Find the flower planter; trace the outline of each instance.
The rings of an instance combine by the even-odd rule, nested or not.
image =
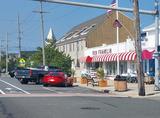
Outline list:
[[[116,91],[120,91],[118,92],[127,91],[127,81],[114,81],[115,92]]]
[[[114,80],[114,88],[116,92],[118,89],[118,81]]]
[[[118,74],[114,80],[114,83],[115,91],[119,91],[119,92],[123,91],[127,91],[127,83],[126,79],[122,77],[119,75]]]
[[[82,84],[87,84],[87,79],[85,77],[81,77],[80,82]]]
[[[101,79],[98,83],[99,87],[107,87],[107,80]]]

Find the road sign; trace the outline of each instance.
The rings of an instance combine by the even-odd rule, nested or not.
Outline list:
[[[25,61],[26,63],[25,59],[21,58],[20,58],[19,62],[20,66],[25,66]]]

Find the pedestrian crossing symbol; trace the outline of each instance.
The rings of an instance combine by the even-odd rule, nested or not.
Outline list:
[[[19,62],[20,66],[23,66],[21,67],[25,66],[25,61],[26,63],[25,59],[21,58],[20,58]]]

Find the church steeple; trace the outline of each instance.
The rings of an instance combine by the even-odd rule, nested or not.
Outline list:
[[[50,28],[46,39],[45,42],[45,44],[46,46],[51,44],[55,44],[56,40],[56,39],[54,35],[52,28]]]

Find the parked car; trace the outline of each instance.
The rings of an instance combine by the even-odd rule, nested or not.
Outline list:
[[[42,79],[43,86],[53,85],[56,86],[63,86],[67,87],[68,86],[72,86],[73,85],[73,81],[67,77],[67,75],[63,72],[49,72],[49,73],[45,75]]]
[[[40,84],[42,83],[41,80],[44,76],[45,75],[49,73],[50,72],[62,72],[62,70],[60,68],[56,67],[46,66],[42,66],[44,67],[30,68],[17,68],[14,74],[15,75],[15,79],[16,78],[23,84],[27,84],[29,82],[35,82],[36,84]]]

